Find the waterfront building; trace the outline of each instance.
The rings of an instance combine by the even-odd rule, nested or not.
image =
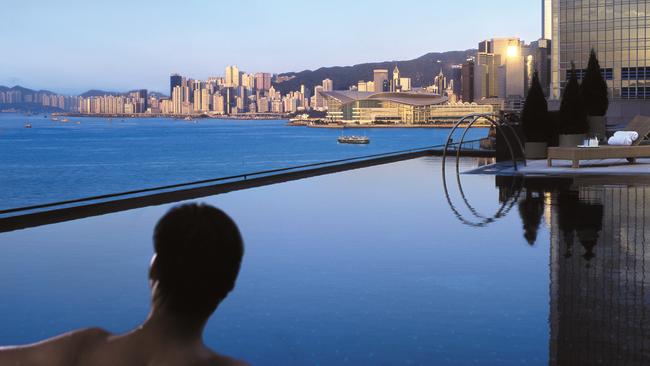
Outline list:
[[[374,92],[384,92],[389,90],[387,89],[389,77],[388,78],[389,73],[387,69],[377,69],[373,71]]]
[[[201,110],[201,99],[202,101],[201,94],[201,89],[195,89],[193,92],[193,109],[194,111],[198,111]]]
[[[331,92],[322,92],[328,111],[328,119],[345,123],[360,124],[405,124],[409,125],[422,124],[451,123],[463,116],[474,113],[489,113],[493,112],[492,106],[466,103],[449,103],[446,97],[431,93],[397,92],[384,92],[380,93],[352,91],[335,91]]]
[[[257,103],[257,107],[258,113],[266,113],[270,112],[270,100],[266,97],[262,97],[258,99]]]
[[[552,98],[558,99],[567,81],[571,62],[575,62],[579,78],[583,75],[588,63],[589,53],[592,48],[597,51],[603,74],[610,89],[613,99],[629,100],[640,99],[650,99],[650,51],[647,46],[650,42],[650,24],[646,15],[650,12],[650,4],[645,0],[606,1],[544,0],[544,33],[551,33],[552,47]]]
[[[183,96],[183,87],[179,86],[175,86],[172,91],[172,95],[171,99],[173,104],[172,111],[173,114],[181,114],[182,112]]]
[[[225,108],[225,100],[223,96],[219,93],[217,93],[212,96],[212,111],[216,113],[217,114],[222,114],[222,115],[226,113]]]

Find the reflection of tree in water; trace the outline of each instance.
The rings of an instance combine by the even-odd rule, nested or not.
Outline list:
[[[532,246],[536,243],[539,228],[542,221],[542,217],[544,213],[544,196],[542,192],[528,190],[525,197],[519,202],[519,213],[523,223],[524,236],[528,243]]]
[[[574,241],[576,234],[585,251],[582,257],[589,262],[595,257],[594,250],[602,227],[603,217],[603,204],[588,202],[580,199],[577,191],[570,190],[560,191],[557,199],[559,228],[566,247],[564,254],[564,258],[571,258]]]

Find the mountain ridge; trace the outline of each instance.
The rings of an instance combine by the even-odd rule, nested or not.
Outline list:
[[[462,64],[470,57],[476,55],[476,48],[462,51],[432,52],[411,60],[391,61],[364,63],[351,66],[344,66],[322,67],[315,70],[305,70],[297,72],[285,72],[277,76],[291,79],[273,83],[274,87],[284,94],[293,91],[300,90],[300,86],[303,85],[312,92],[314,87],[321,84],[324,79],[331,79],[334,83],[334,90],[345,90],[362,80],[369,81],[373,80],[373,69],[388,69],[390,75],[396,65],[400,71],[401,77],[410,77],[412,81],[412,87],[418,87],[427,86],[433,84],[433,78],[442,70],[447,77],[451,76],[452,65]]]

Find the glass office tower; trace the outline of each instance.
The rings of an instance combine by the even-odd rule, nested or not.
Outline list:
[[[580,77],[587,65],[590,49],[593,48],[597,51],[601,67],[611,91],[613,99],[650,99],[650,18],[650,1],[610,0],[551,0],[552,48],[552,98],[556,99],[560,97],[562,89],[565,85],[572,61],[574,61]],[[544,9],[548,9],[547,0],[543,0]],[[549,16],[548,11],[544,10],[545,21]]]

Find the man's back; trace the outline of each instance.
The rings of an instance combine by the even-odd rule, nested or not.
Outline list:
[[[245,363],[215,353],[201,343],[191,344],[184,344],[160,337],[150,337],[141,335],[136,331],[126,335],[116,336],[97,328],[91,328],[68,333],[52,339],[28,346],[12,348],[0,349],[0,366],[37,366],[41,365],[56,366],[73,366],[77,365],[92,366],[111,366],[115,365],[130,366],[141,366],[145,365],[168,366],[189,365],[194,366],[245,365]]]

